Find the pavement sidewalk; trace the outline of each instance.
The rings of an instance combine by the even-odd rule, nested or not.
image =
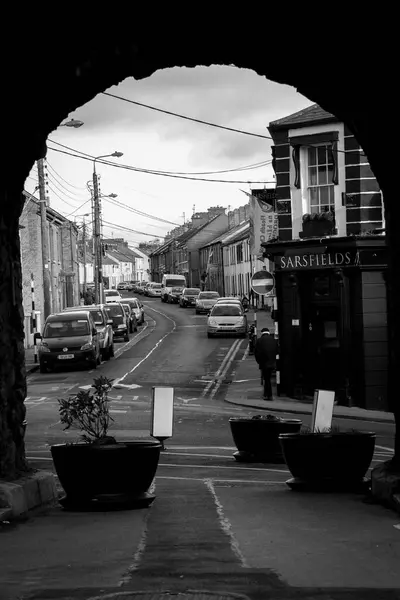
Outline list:
[[[274,400],[270,402],[262,399],[263,389],[261,385],[260,371],[253,355],[248,355],[247,350],[245,355],[238,365],[226,396],[225,401],[248,408],[254,408],[276,412],[282,412],[300,414],[312,414],[312,402],[306,402],[283,396],[277,396],[275,382],[273,381]],[[357,407],[335,406],[333,414],[337,417],[359,420],[389,423],[394,423],[394,415],[388,412],[367,410]],[[257,310],[257,330],[259,336],[261,328],[267,327],[274,332],[274,324],[271,318],[271,313],[264,310]],[[254,311],[250,310],[248,314],[249,325],[254,321]]]
[[[34,361],[34,348],[29,348],[25,349],[25,358],[26,374],[28,374],[37,371],[39,368],[39,363]]]

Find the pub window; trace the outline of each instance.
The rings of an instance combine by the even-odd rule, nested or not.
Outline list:
[[[333,152],[331,143],[328,145],[324,145],[308,147],[307,152],[307,173],[308,179],[307,183],[308,189],[309,209],[310,213],[319,213],[327,211],[334,211],[334,180],[335,164]]]

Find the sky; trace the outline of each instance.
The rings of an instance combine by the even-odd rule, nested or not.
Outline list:
[[[245,204],[248,200],[244,192],[253,188],[274,187],[275,181],[271,163],[252,169],[202,175],[197,174],[235,169],[271,161],[271,140],[232,132],[182,119],[100,94],[68,116],[84,122],[79,129],[60,126],[49,136],[47,158],[47,187],[51,207],[79,224],[90,211],[90,194],[86,185],[93,177],[93,162],[57,152],[53,149],[65,150],[60,144],[92,156],[106,155],[118,151],[123,153],[123,157],[106,160],[143,169],[193,174],[188,176],[244,182],[240,183],[223,183],[195,181],[143,173],[97,163],[96,170],[100,177],[101,195],[117,194],[116,205],[108,198],[102,197],[103,237],[123,237],[132,245],[164,236],[168,231],[190,219],[193,212],[205,211],[208,207],[219,205],[231,210]],[[313,104],[292,87],[269,81],[250,70],[224,66],[175,68],[158,71],[149,78],[139,81],[129,78],[106,91],[141,103],[220,125],[268,136],[267,124]],[[34,165],[24,188],[33,194],[37,183],[37,169]],[[136,214],[121,204],[167,222]],[[136,231],[121,230],[116,226],[128,228]],[[91,216],[86,216],[86,222],[91,222]]]

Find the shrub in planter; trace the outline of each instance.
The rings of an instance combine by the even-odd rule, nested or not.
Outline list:
[[[59,480],[66,493],[65,497],[60,501],[64,508],[82,510],[87,509],[122,508],[148,506],[154,499],[154,495],[147,493],[157,470],[161,447],[160,443],[152,441],[139,441],[119,442],[107,433],[112,420],[109,410],[108,394],[112,386],[112,379],[101,377],[95,380],[90,390],[82,390],[66,399],[59,399],[60,422],[65,426],[64,431],[73,428],[80,430],[82,442],[78,443],[58,444],[51,447],[52,457]]]
[[[284,419],[271,414],[258,415],[251,418],[239,417],[231,417],[229,421],[234,442],[238,450],[233,456],[238,462],[255,462],[278,463],[284,463],[284,458],[279,440],[279,435],[283,433],[295,433],[299,431],[303,421],[296,419]]]
[[[366,484],[365,477],[373,457],[376,435],[375,433],[352,430],[344,431],[334,428],[315,432],[309,430],[303,430],[296,434],[282,434],[279,438],[286,463],[293,477],[286,482],[291,489],[317,491],[352,491],[363,490]]]

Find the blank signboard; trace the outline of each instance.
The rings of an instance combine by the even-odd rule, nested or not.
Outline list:
[[[152,437],[165,439],[171,437],[173,433],[173,419],[174,397],[174,387],[152,387],[152,412],[151,435]]]
[[[319,431],[331,428],[334,403],[335,399],[335,392],[327,390],[315,390],[311,426],[312,431]]]

